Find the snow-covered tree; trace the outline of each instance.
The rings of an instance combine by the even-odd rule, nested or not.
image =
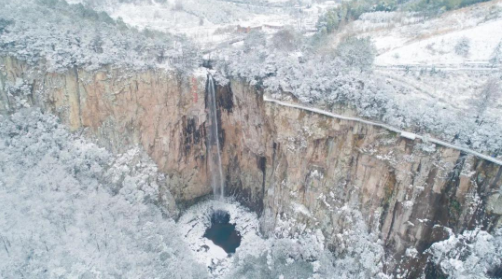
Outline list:
[[[502,41],[498,43],[490,57],[489,61],[493,66],[497,66],[502,64]]]
[[[95,70],[105,65],[114,65],[136,69],[143,69],[155,67],[168,68],[184,71],[190,70],[199,66],[200,58],[199,53],[190,41],[182,36],[174,36],[164,33],[147,30],[139,31],[129,27],[119,20],[115,21],[103,12],[97,12],[80,4],[70,5],[61,0],[34,1],[36,0],[18,1],[0,0],[0,19],[0,55],[13,56],[34,65],[46,60],[50,71],[64,71],[69,68],[80,67],[90,70]]]
[[[246,52],[250,52],[255,50],[255,48],[263,48],[266,44],[266,38],[265,33],[260,30],[251,30],[247,35],[244,40],[244,51]]]
[[[361,70],[361,71],[370,69],[373,64],[376,52],[376,50],[371,41],[370,38],[363,38],[349,37],[338,45],[336,52],[337,56],[344,61],[348,66],[357,68]]]
[[[282,29],[277,32],[272,36],[271,43],[274,48],[280,51],[284,51],[289,52],[301,47],[301,43],[299,39],[300,35],[295,32],[292,28],[285,28],[287,29]]]
[[[34,109],[23,109],[10,116],[0,116],[0,275],[4,278],[198,278],[206,276],[205,268],[195,262],[189,249],[180,236],[167,208],[171,206],[172,198],[163,198],[159,191],[167,179],[157,172],[156,165],[139,149],[132,149],[124,154],[116,157],[93,144],[72,135],[53,117],[45,115]]]
[[[455,53],[460,56],[464,57],[468,57],[469,56],[470,48],[470,40],[466,37],[461,37],[457,42],[454,48]]]
[[[491,78],[487,81],[485,85],[478,94],[476,94],[472,102],[475,107],[478,119],[488,108],[497,103],[499,99],[502,95],[502,89],[500,85],[500,80],[497,76],[496,78]]]
[[[492,235],[485,231],[478,229],[470,231],[466,231],[460,234],[452,235],[447,239],[440,242],[434,243],[428,251],[432,255],[432,259],[449,278],[483,278],[500,277],[500,273],[502,266],[502,230],[499,229]]]

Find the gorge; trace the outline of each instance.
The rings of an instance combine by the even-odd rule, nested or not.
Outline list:
[[[7,116],[25,107],[39,107],[44,113],[53,114],[75,134],[82,135],[116,154],[124,153],[132,147],[138,147],[148,155],[167,178],[159,187],[161,207],[165,207],[170,216],[179,219],[186,210],[214,194],[216,198],[230,197],[257,215],[261,237],[295,237],[310,232],[322,236],[322,247],[341,255],[348,254],[346,235],[360,236],[367,235],[369,240],[380,240],[386,262],[379,261],[385,274],[403,277],[437,277],[428,249],[435,243],[445,240],[453,234],[477,228],[492,233],[502,226],[502,196],[498,191],[502,183],[502,166],[457,150],[403,137],[389,130],[357,122],[337,119],[264,101],[265,91],[258,85],[252,85],[236,77],[228,77],[229,83],[219,84],[202,69],[192,76],[159,70],[131,71],[108,67],[91,72],[78,68],[59,73],[47,72],[43,65],[31,66],[12,57],[1,57],[0,62],[0,113]],[[23,92],[7,85],[29,88]],[[354,114],[346,108],[345,115]]]

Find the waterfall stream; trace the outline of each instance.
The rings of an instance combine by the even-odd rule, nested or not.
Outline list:
[[[216,101],[216,91],[214,82],[213,77],[209,75],[208,78],[208,101],[210,122],[211,122],[209,133],[208,150],[208,163],[210,171],[211,181],[214,197],[221,199],[224,197],[224,187],[222,167],[221,160],[221,154],[218,130],[218,121]]]

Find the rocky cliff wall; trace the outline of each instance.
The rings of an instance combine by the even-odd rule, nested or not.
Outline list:
[[[1,63],[2,98],[0,107],[3,112],[11,111],[23,106],[39,106],[45,111],[56,115],[74,131],[82,133],[94,139],[101,145],[115,152],[122,152],[135,145],[141,146],[170,178],[170,190],[179,201],[189,201],[210,193],[211,187],[207,186],[205,156],[205,130],[206,116],[204,100],[205,84],[206,77],[196,77],[192,79],[164,71],[147,71],[139,73],[129,72],[110,68],[91,73],[78,69],[73,69],[63,73],[45,73],[43,69],[28,67],[23,63],[10,58],[2,58]],[[24,98],[27,102],[18,102]]]
[[[295,221],[286,225],[294,225],[289,231],[301,232],[307,227],[320,228],[326,238],[326,243],[335,246],[341,242],[339,235],[355,224],[342,211],[345,206],[356,207],[361,211],[369,231],[378,232],[390,257],[389,270],[394,271],[399,268],[409,277],[418,277],[424,270],[426,254],[421,255],[432,243],[447,238],[449,229],[458,232],[479,226],[490,231],[502,225],[500,208],[501,167],[451,149],[432,146],[428,144],[403,138],[389,131],[371,126],[329,118],[295,109],[267,105],[267,119],[271,121],[275,137],[266,161],[271,163],[267,170],[270,176],[265,195],[265,226],[269,231],[277,230],[283,220]],[[417,248],[418,256],[406,257],[405,253],[407,248]]]
[[[400,271],[409,277],[417,276],[424,271],[427,256],[423,253],[433,242],[447,238],[449,228],[456,232],[479,226],[490,231],[502,225],[502,167],[450,149],[402,138],[387,130],[349,121],[345,121],[264,102],[260,89],[232,79],[229,85],[217,87],[219,130],[227,196],[231,195],[261,215],[262,231],[267,235],[293,235],[316,230],[322,231],[328,248],[339,250],[343,233],[354,226],[354,221],[344,213],[344,207],[358,208],[369,233],[378,234],[383,241],[389,258],[388,271]],[[179,205],[188,204],[211,193],[207,177],[206,152],[207,111],[205,74],[190,76],[157,70],[136,73],[109,68],[90,73],[76,68],[63,73],[46,73],[43,68],[29,67],[19,61],[7,57],[0,60],[0,112],[5,114],[24,106],[38,106],[47,112],[55,114],[74,131],[95,139],[101,145],[115,152],[121,152],[133,145],[140,145],[168,176],[167,189],[172,193]],[[405,254],[407,248],[416,248],[419,254],[411,256]]]

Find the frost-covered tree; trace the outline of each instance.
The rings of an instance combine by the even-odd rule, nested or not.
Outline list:
[[[369,38],[362,38],[350,37],[345,40],[339,44],[335,52],[338,57],[345,62],[348,66],[360,69],[361,72],[370,69],[373,64],[375,57],[376,49]]]
[[[272,37],[271,42],[272,46],[276,49],[280,51],[284,51],[288,52],[292,51],[301,47],[301,43],[299,39],[300,35],[295,32],[292,28],[285,28],[287,29],[282,29],[274,34]]]
[[[206,276],[205,268],[194,261],[191,252],[180,236],[167,208],[174,206],[169,194],[160,190],[168,179],[157,172],[156,165],[139,149],[133,149],[120,156],[114,156],[93,144],[72,135],[53,117],[45,115],[34,109],[23,109],[9,116],[0,116],[0,276],[4,278],[200,278]]]
[[[455,53],[460,56],[464,57],[468,57],[469,56],[470,48],[470,40],[466,37],[461,37],[457,42],[454,48]]]
[[[14,21],[8,20],[6,20],[2,18],[0,18],[0,34],[2,34],[7,26],[12,24],[13,22]]]
[[[325,30],[327,33],[331,33],[335,31],[343,24],[352,20],[356,20],[364,13],[376,11],[394,11],[397,7],[396,3],[402,1],[390,0],[353,0],[351,1],[343,1],[341,4],[334,8],[329,10],[318,18],[317,26],[318,31]]]
[[[251,30],[247,35],[244,40],[244,51],[246,52],[250,52],[255,50],[255,48],[263,48],[266,44],[266,38],[265,33],[260,30]]]
[[[501,65],[502,63],[502,41],[498,43],[490,57],[489,62],[491,64],[495,66]]]
[[[452,235],[447,239],[440,242],[434,243],[428,251],[432,255],[432,259],[444,273],[450,278],[497,278],[501,276],[500,273],[502,266],[502,230],[499,229],[492,235],[485,231],[478,229],[470,231],[466,231],[461,234]]]
[[[183,9],[183,2],[180,0],[176,0],[175,4],[174,5],[173,10],[178,11],[184,10]]]
[[[456,9],[475,4],[481,2],[486,2],[491,0],[415,0],[413,1],[401,1],[405,3],[401,8],[405,10],[410,10],[423,13],[430,16],[440,14],[446,11]]]
[[[472,102],[475,107],[478,120],[488,108],[497,103],[502,94],[502,89],[500,85],[500,78],[490,78],[486,83],[482,90],[475,96]]]
[[[332,276],[336,278],[380,278],[384,276],[383,271],[383,267],[385,259],[385,255],[382,241],[378,237],[378,229],[370,231],[367,226],[360,211],[354,207],[344,206],[335,210],[337,224],[343,228],[341,232],[335,235],[334,248],[334,265],[338,274]]]
[[[158,68],[168,68],[183,71],[189,71],[200,65],[200,54],[190,41],[181,36],[173,36],[169,34],[147,30],[139,31],[126,25],[120,20],[115,21],[103,12],[97,12],[81,4],[71,5],[62,0],[52,0],[40,1],[32,0],[22,1],[18,0],[12,1],[0,0],[0,17],[5,24],[0,23],[0,55],[13,56],[34,65],[46,60],[49,71],[64,71],[69,68],[80,67],[90,70],[95,70],[106,65],[113,65],[135,69]]]
[[[317,248],[316,244],[310,240],[306,241],[302,237],[300,240],[283,238],[285,239],[270,239],[267,243],[267,250],[261,253],[258,257],[245,254],[243,257],[238,254],[235,256],[234,265],[227,278],[309,278],[313,276],[314,272],[314,262],[317,261],[317,257],[322,251],[315,254],[317,256],[309,256],[308,253],[313,248]]]

